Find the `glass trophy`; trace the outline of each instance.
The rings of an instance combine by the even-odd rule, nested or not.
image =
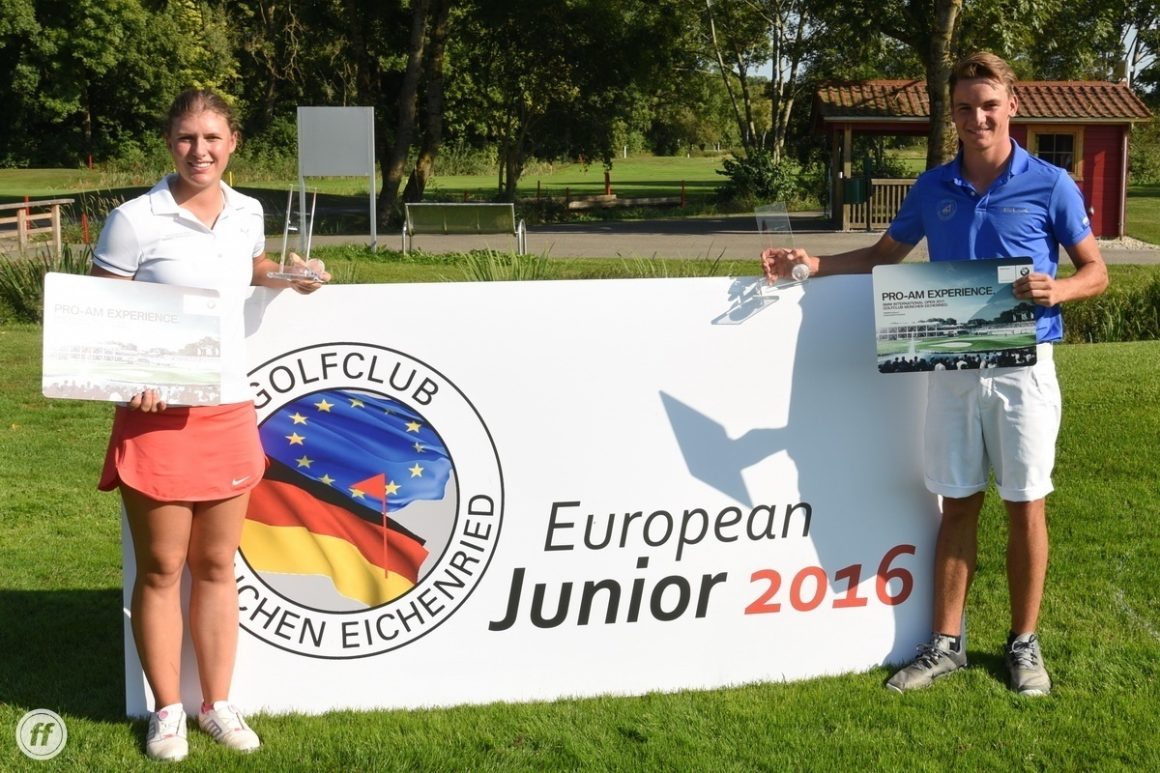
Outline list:
[[[293,225],[293,205],[295,189],[291,188],[288,193],[279,269],[266,273],[269,278],[323,282],[324,263],[320,260],[310,258],[313,225],[318,192],[313,192],[308,213],[305,209],[299,213],[299,226]],[[291,230],[297,233],[298,253],[301,262],[291,261],[288,247]]]
[[[771,204],[760,206],[755,209],[755,214],[758,232],[762,235],[765,249],[776,248],[791,249],[795,246],[788,212],[784,202],[776,202]],[[773,283],[766,281],[760,283],[759,291],[764,295],[768,292],[802,284],[809,278],[809,268],[803,264],[798,264],[793,267],[792,279]]]

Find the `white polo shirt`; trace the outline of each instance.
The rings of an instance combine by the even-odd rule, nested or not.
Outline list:
[[[125,203],[110,213],[94,251],[93,264],[109,272],[136,280],[216,290],[222,297],[222,403],[248,402],[252,397],[246,381],[244,301],[252,280],[254,260],[265,252],[264,219],[261,203],[221,183],[225,207],[211,230],[191,213],[177,205],[169,186],[172,175],[158,183],[147,193]]]

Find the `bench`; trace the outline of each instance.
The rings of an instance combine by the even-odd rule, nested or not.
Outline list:
[[[0,204],[0,239],[15,238],[22,253],[29,246],[30,238],[41,234],[51,234],[53,246],[58,256],[62,251],[61,218],[60,208],[73,203],[74,199],[54,199],[50,200],[32,201],[22,203]],[[16,214],[6,214],[12,212]]]
[[[406,203],[405,208],[405,218],[402,233],[402,250],[405,254],[413,244],[414,235],[421,234],[465,235],[476,234],[510,234],[515,237],[517,255],[526,254],[526,231],[523,219],[516,221],[514,204],[508,203]]]

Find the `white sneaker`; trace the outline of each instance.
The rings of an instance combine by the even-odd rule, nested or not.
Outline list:
[[[227,747],[238,751],[249,752],[259,748],[260,744],[259,738],[247,724],[237,709],[227,701],[222,700],[214,703],[208,710],[204,709],[199,713],[199,727],[209,734],[219,743]]]
[[[145,747],[147,756],[152,759],[177,762],[184,759],[188,752],[187,729],[186,715],[182,704],[178,703],[164,707],[150,715]]]

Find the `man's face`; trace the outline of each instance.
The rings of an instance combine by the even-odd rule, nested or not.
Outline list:
[[[1001,82],[983,79],[958,80],[952,95],[953,120],[960,140],[966,152],[984,152],[998,146],[1007,147],[1009,143],[1009,126],[1011,116],[1017,112],[1018,100]]]

